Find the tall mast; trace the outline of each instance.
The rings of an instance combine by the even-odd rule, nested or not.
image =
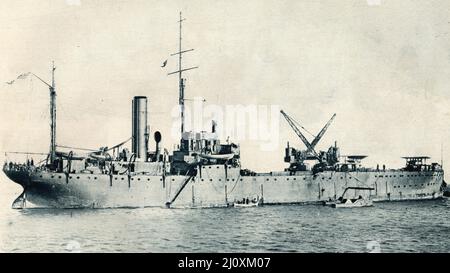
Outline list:
[[[185,100],[184,96],[185,80],[187,80],[182,77],[182,72],[185,71],[195,69],[199,67],[197,66],[184,69],[182,67],[182,54],[191,51],[195,50],[194,49],[182,50],[182,22],[187,19],[183,18],[182,19],[182,14],[180,11],[179,17],[180,15],[179,22],[179,51],[175,53],[171,54],[171,56],[178,55],[178,70],[174,72],[168,73],[168,75],[174,74],[178,74],[179,82],[179,104],[180,108],[181,126],[180,130],[181,132],[181,137],[182,137],[185,130],[184,131],[185,119],[185,106],[184,104]]]
[[[56,93],[55,76],[55,72],[56,68],[53,60],[52,67],[52,77],[51,84],[48,83],[42,79],[42,78],[35,74],[31,72],[29,72],[47,86],[49,87],[50,95],[50,115],[51,119],[50,124],[50,134],[51,138],[50,149],[49,155],[50,153],[50,164],[53,164],[54,161],[56,156]]]
[[[52,70],[52,82],[50,87],[49,85],[50,97],[50,107],[51,125],[50,123],[51,131],[51,135],[50,154],[50,163],[53,164],[55,158],[56,148],[56,99],[55,78],[55,70],[56,68],[53,61]]]

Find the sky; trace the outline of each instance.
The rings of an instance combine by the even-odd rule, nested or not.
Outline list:
[[[186,74],[186,98],[206,98],[205,105],[225,106],[230,105],[277,105],[313,133],[317,133],[335,112],[336,118],[316,148],[324,150],[337,141],[343,155],[360,154],[370,156],[364,161],[367,166],[383,165],[394,168],[403,166],[402,156],[428,155],[436,162],[441,162],[441,149],[446,170],[450,167],[450,90],[450,2],[445,0],[419,1],[367,0],[291,1],[250,0],[242,1],[160,1],[138,0],[134,1],[66,0],[17,1],[1,0],[0,5],[0,94],[0,151],[47,152],[49,147],[49,89],[35,78],[20,80],[11,85],[5,84],[22,73],[30,71],[50,82],[52,60],[56,65],[57,111],[57,144],[78,147],[95,148],[115,145],[131,136],[131,99],[138,94],[149,98],[149,121],[152,132],[159,129],[163,136],[162,145],[171,150],[178,140],[170,136],[173,119],[171,112],[178,102],[177,76],[166,76],[177,69],[176,59],[170,55],[178,50],[178,18],[180,10],[186,19],[183,26],[183,46],[196,49],[186,54],[183,60],[186,67],[199,66]],[[264,151],[257,140],[240,140],[242,167],[258,171],[281,170],[288,166],[283,161],[286,142],[301,149],[303,145],[288,124],[279,116],[279,144],[273,151]],[[167,67],[160,67],[167,58]]]

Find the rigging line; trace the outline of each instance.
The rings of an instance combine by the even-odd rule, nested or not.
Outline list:
[[[126,140],[120,143],[115,145],[115,146],[112,147],[107,149],[106,151],[108,151],[116,148],[121,146],[130,141],[133,137],[131,137]]]
[[[94,149],[81,148],[77,147],[73,147],[61,145],[56,145],[57,147],[64,148],[79,150],[90,151],[99,151]]]
[[[64,148],[79,150],[89,151],[96,152],[100,150],[98,149],[93,149],[83,148],[75,147],[60,145],[56,145],[57,147]],[[128,142],[133,138],[131,137],[126,140],[112,147],[107,149],[106,151],[108,151],[123,145]]]
[[[316,136],[310,132],[297,121],[293,118],[291,116],[290,118],[299,126],[306,132],[310,135],[315,138]]]
[[[24,152],[8,151],[3,152],[6,154],[25,154],[29,155],[27,154],[43,155],[48,155],[48,153],[44,153],[32,152]]]

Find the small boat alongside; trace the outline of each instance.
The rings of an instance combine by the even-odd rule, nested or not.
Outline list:
[[[365,199],[361,197],[362,198],[354,199],[344,199],[341,201],[336,202],[330,205],[334,208],[344,208],[363,207],[368,207],[373,206],[373,201],[369,199]]]
[[[252,199],[246,198],[241,199],[243,200],[235,201],[233,204],[234,207],[239,208],[257,207],[262,205],[263,201],[263,199],[258,196]]]
[[[365,207],[369,207],[373,206],[373,202],[370,198],[370,194],[368,197],[364,197],[361,195],[357,198],[344,198],[345,194],[349,189],[358,190],[374,190],[374,188],[360,187],[347,187],[344,191],[341,197],[340,197],[336,200],[331,200],[327,202],[325,202],[325,205],[330,206],[334,208],[348,208]]]

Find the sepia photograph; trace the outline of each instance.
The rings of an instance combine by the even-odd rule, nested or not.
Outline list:
[[[450,162],[450,2],[446,0],[419,1],[375,0],[218,0],[212,1],[102,0],[1,0],[0,5],[0,149],[0,253],[185,253],[170,263],[173,268],[205,271],[242,269],[263,270],[276,266],[269,254],[310,253],[450,253],[450,187],[446,184]],[[217,257],[188,256],[198,253],[218,253]],[[240,254],[234,258],[219,258],[221,253]]]

